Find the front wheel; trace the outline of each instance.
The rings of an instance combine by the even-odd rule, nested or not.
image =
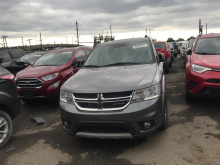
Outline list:
[[[0,148],[4,146],[9,140],[11,136],[12,132],[12,121],[9,115],[5,112],[1,110],[0,111]]]
[[[165,103],[164,117],[164,119],[161,126],[160,125],[159,130],[165,130],[168,126],[168,116],[167,103]]]

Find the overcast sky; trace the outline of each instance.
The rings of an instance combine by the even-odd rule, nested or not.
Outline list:
[[[9,36],[7,39],[9,45],[21,45],[21,36],[23,36],[25,43],[27,39],[33,39],[30,41],[34,44],[39,41],[39,35],[41,32],[44,43],[50,43],[55,41],[57,43],[71,43],[76,41],[76,20],[79,24],[80,42],[93,41],[93,36],[103,32],[105,35],[110,33],[110,22],[112,27],[112,32],[116,39],[138,37],[143,37],[146,33],[146,28],[151,30],[151,37],[155,38],[158,40],[167,40],[168,36],[174,39],[182,38],[186,39],[193,35],[196,36],[198,33],[198,25],[199,19],[202,19],[202,23],[204,26],[204,34],[205,32],[205,25],[208,24],[208,33],[215,32],[219,32],[220,28],[220,0],[164,0],[58,0],[39,0],[35,1],[27,0],[1,0],[0,11],[1,15],[0,24],[0,36]],[[2,44],[2,38],[0,42]]]

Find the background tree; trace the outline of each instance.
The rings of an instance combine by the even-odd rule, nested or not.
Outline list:
[[[153,42],[156,42],[157,40],[155,38],[151,38]]]
[[[175,41],[179,42],[180,41],[184,41],[184,39],[183,38],[179,38]]]
[[[172,38],[170,36],[167,40],[167,42],[174,42],[176,41]]]
[[[193,36],[190,37],[186,40],[189,41],[191,39],[195,39],[195,37]]]

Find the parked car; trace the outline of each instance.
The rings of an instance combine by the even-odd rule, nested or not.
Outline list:
[[[16,61],[16,60],[26,54],[25,53],[22,49],[10,49],[8,50],[4,50],[0,51],[0,63],[2,66],[6,68],[11,65],[11,62]]]
[[[159,53],[163,53],[165,56],[165,60],[163,64],[164,69],[164,73],[167,74],[169,73],[169,69],[172,65],[172,56],[170,51],[168,47],[168,44],[166,42],[158,41],[156,42],[154,42],[154,44],[156,48]]]
[[[39,58],[44,54],[47,52],[43,51],[41,52],[35,52],[26,54],[15,61],[12,61],[10,65],[11,66],[6,67],[6,69],[10,71],[10,72],[14,75],[18,74],[16,73],[24,69],[28,66],[31,65]]]
[[[187,53],[186,72],[186,99],[189,100],[193,99],[197,96],[212,96],[219,97],[220,95],[220,64],[219,66],[220,60],[220,33],[216,34],[212,34],[202,35],[197,36],[194,46],[192,49],[188,49]]]
[[[180,50],[180,55],[183,60],[184,58],[186,49],[188,42],[189,41],[184,41],[186,42],[183,42],[181,47]]]
[[[60,88],[65,81],[73,75],[80,69],[76,64],[87,58],[89,53],[93,49],[85,46],[80,46],[82,47],[67,48],[55,50],[49,52],[45,54],[41,57],[33,64],[21,71],[17,73],[16,78],[16,83],[21,100],[26,101],[31,101],[32,99],[43,98],[59,98]]]
[[[183,59],[185,64],[186,64],[186,60],[187,61],[186,59],[187,57],[187,53],[185,53],[189,50],[187,49],[191,49],[192,50],[193,45],[195,41],[195,39],[190,39],[188,42],[187,46],[186,44],[186,49],[185,50]]]
[[[177,43],[176,42],[171,42],[173,51],[173,54],[176,58],[178,54],[178,50]]]
[[[149,37],[144,38],[129,39],[113,41],[101,43],[95,47],[86,61],[77,74],[66,81],[61,88],[60,98],[61,118],[64,128],[67,132],[76,136],[76,137],[99,138],[131,138],[142,137],[159,128],[166,129],[168,121],[165,77],[163,73],[163,62],[165,58],[163,54],[158,55],[153,43]]]
[[[19,114],[20,110],[20,101],[16,86],[15,86],[14,82],[14,78],[13,74],[12,74],[3,67],[0,65],[0,110],[0,148],[4,146],[9,140],[11,136],[13,127],[12,122],[13,119]]]

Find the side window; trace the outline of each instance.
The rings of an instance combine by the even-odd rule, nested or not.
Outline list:
[[[11,57],[8,52],[0,52],[0,58],[3,58],[3,62],[9,62],[11,59]]]
[[[21,51],[17,50],[10,50],[11,53],[15,59],[22,57],[24,55]]]
[[[84,49],[84,51],[87,57],[88,57],[91,51],[91,49]]]
[[[85,52],[83,50],[79,50],[76,54],[74,60],[73,65],[76,65],[78,59],[79,60],[85,60],[86,58]]]

